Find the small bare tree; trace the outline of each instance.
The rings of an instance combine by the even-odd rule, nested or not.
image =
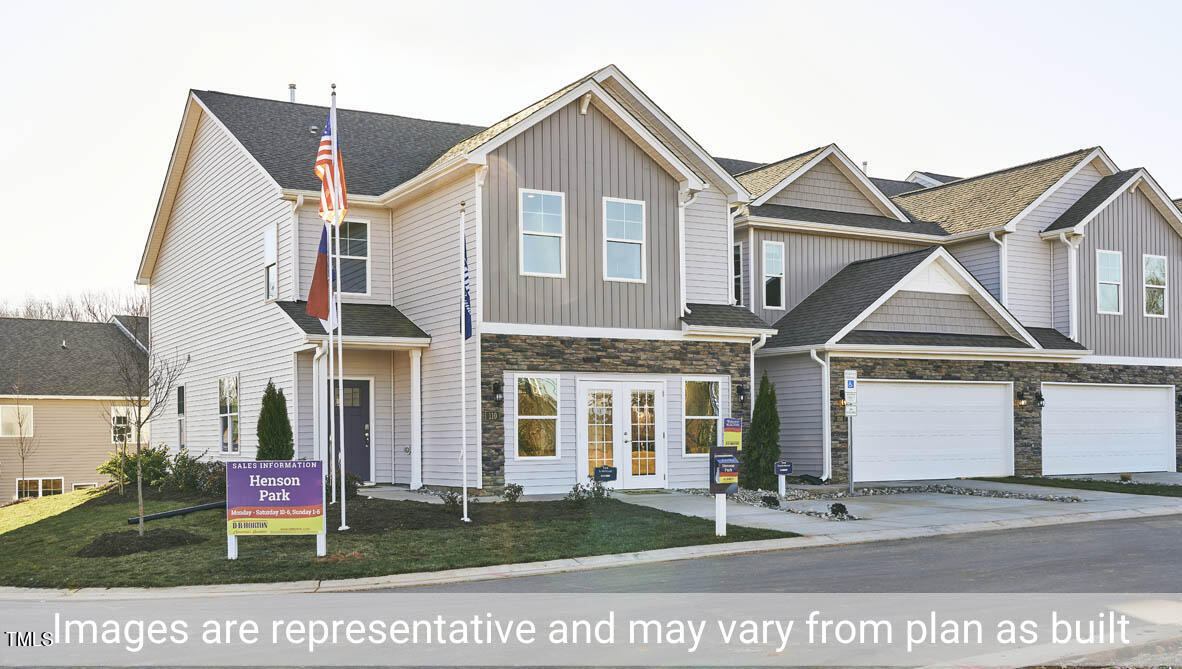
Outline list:
[[[39,441],[32,428],[32,415],[21,411],[21,404],[15,407],[15,422],[17,430],[16,439],[16,451],[21,464],[20,479],[24,480],[26,476],[26,462],[38,449]],[[11,385],[12,395],[17,396],[21,395],[21,384],[19,380]]]
[[[119,320],[130,336],[112,336],[110,348],[111,362],[119,380],[120,398],[124,403],[127,429],[135,442],[139,535],[144,533],[143,475],[142,455],[143,433],[153,418],[162,413],[186,365],[179,352],[167,357],[153,350],[145,350],[148,340],[147,300],[141,297],[127,301],[121,315],[131,317]]]

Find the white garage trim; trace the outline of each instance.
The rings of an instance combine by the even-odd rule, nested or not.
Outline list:
[[[1042,472],[1047,475],[1065,475],[1176,470],[1177,453],[1176,387],[1171,384],[1135,384],[1045,382],[1040,386],[1045,403],[1041,418]]]

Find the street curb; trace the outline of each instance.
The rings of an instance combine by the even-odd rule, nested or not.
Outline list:
[[[0,601],[57,601],[140,600],[243,595],[264,595],[294,593],[335,593],[448,584],[651,564],[692,559],[922,538],[960,534],[1121,519],[1182,514],[1182,504],[1155,507],[1065,514],[1053,516],[900,529],[875,530],[841,535],[814,535],[780,539],[693,546],[545,561],[351,579],[270,583],[225,584],[152,588],[84,588],[75,590],[10,587],[0,587]]]

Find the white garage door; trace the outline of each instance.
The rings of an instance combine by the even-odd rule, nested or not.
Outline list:
[[[1013,473],[1013,402],[1011,384],[996,383],[895,382],[861,380],[859,384],[858,414],[855,419],[853,440],[855,481],[870,481],[948,478],[976,476],[1005,476]]]
[[[1175,469],[1176,432],[1173,388],[1160,386],[1116,386],[1048,383],[1042,385],[1045,403],[1042,413],[1042,457],[1044,474],[1072,474],[1157,471],[1171,471]]]

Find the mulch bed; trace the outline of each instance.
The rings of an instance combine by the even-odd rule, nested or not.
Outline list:
[[[139,535],[137,530],[128,530],[101,534],[77,553],[78,557],[117,557],[137,553],[189,545],[204,542],[206,538],[184,530],[163,528],[146,530],[143,536]]]

